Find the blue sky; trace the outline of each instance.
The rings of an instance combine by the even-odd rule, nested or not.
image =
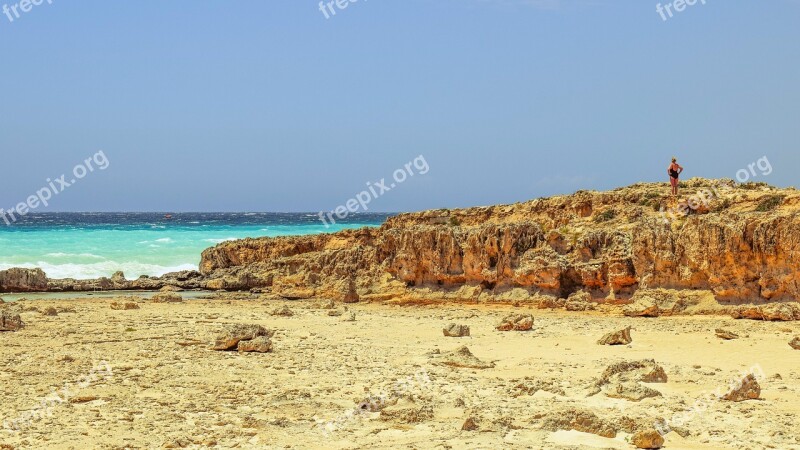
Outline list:
[[[107,170],[92,173],[53,200],[47,211],[329,211],[421,154],[431,167],[425,176],[416,176],[371,203],[372,211],[402,211],[514,202],[581,189],[607,189],[642,181],[664,180],[670,156],[677,155],[689,176],[730,177],[765,154],[775,170],[759,180],[783,186],[796,184],[800,135],[800,1],[707,0],[663,21],[656,11],[657,0],[361,0],[326,20],[316,1],[282,0],[228,2],[199,0],[121,2],[47,0],[12,22],[0,14],[0,207],[9,208],[101,149],[112,163]]]

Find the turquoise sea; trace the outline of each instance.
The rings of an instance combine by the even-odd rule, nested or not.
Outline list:
[[[129,280],[143,275],[158,276],[174,271],[198,269],[201,251],[224,241],[249,237],[304,235],[338,231],[342,229],[381,225],[390,214],[353,214],[346,220],[326,228],[315,213],[188,213],[172,214],[170,218],[164,213],[48,213],[44,214],[30,214],[10,226],[0,221],[0,271],[13,267],[42,268],[50,278],[69,278],[84,279],[108,276],[121,269]]]

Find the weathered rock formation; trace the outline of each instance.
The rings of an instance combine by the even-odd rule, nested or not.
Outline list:
[[[345,302],[381,300],[408,301],[528,302],[543,308],[565,308],[576,311],[594,310],[599,305],[627,305],[624,313],[633,317],[678,314],[731,314],[735,317],[772,320],[800,320],[800,216],[800,192],[794,189],[778,189],[762,184],[737,184],[730,180],[693,179],[684,182],[681,203],[670,198],[665,183],[642,183],[606,192],[580,191],[572,195],[538,199],[522,203],[455,210],[435,210],[394,216],[380,227],[309,236],[247,239],[222,243],[203,252],[199,272],[189,271],[127,281],[121,273],[97,280],[47,280],[42,272],[19,269],[0,272],[0,292],[130,289],[155,290],[168,286],[184,289],[255,290],[276,299],[330,298]]]
[[[800,195],[795,189],[780,190],[763,185],[736,185],[732,182],[696,179],[688,180],[684,195],[705,195],[708,200],[703,208],[689,209],[688,214],[675,217],[658,211],[672,206],[663,184],[644,183],[608,192],[581,191],[573,195],[534,200],[520,204],[452,210],[435,210],[392,217],[382,227],[311,236],[250,239],[226,242],[203,252],[200,270],[207,279],[205,287],[217,289],[266,289],[283,298],[325,297],[340,299],[351,297],[354,283],[360,300],[413,299],[436,299],[470,301],[529,301],[563,306],[572,293],[585,292],[574,304],[600,303],[613,304],[639,302],[625,313],[639,316],[730,311],[737,304],[757,302],[795,302],[800,296],[800,219],[797,214]],[[773,210],[763,211],[764,198],[781,198]],[[662,299],[642,294],[662,291]]]

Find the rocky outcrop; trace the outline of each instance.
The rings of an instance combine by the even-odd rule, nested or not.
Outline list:
[[[18,331],[23,328],[24,328],[24,324],[19,314],[9,310],[0,310],[0,332],[9,331]]]
[[[490,362],[485,362],[474,356],[466,346],[462,346],[457,349],[442,356],[442,357],[438,364],[458,368],[486,369],[495,367],[495,364]]]
[[[206,286],[215,289],[265,289],[285,298],[317,297],[351,301],[355,294],[362,300],[422,299],[433,300],[526,302],[585,311],[597,304],[632,304],[625,313],[634,316],[729,312],[743,302],[795,302],[800,296],[800,218],[797,214],[800,196],[797,190],[739,186],[729,181],[694,179],[686,181],[685,195],[707,195],[713,191],[707,207],[690,210],[687,215],[664,215],[658,210],[672,207],[664,184],[644,183],[608,192],[581,191],[573,195],[534,200],[520,204],[452,210],[435,210],[392,217],[381,228],[350,230],[324,235],[252,239],[226,242],[203,252],[200,270],[207,279]],[[782,203],[769,212],[756,211],[762,198],[782,194]]]
[[[503,318],[496,328],[498,331],[528,331],[532,329],[534,321],[534,318],[529,314],[512,314]]]
[[[727,393],[721,398],[724,400],[739,402],[747,400],[756,399],[760,398],[761,388],[756,378],[753,374],[748,374]]]
[[[611,332],[603,336],[597,343],[600,345],[628,345],[633,341],[631,335],[631,326],[626,328],[615,332]]]
[[[274,334],[274,331],[266,329],[260,325],[244,324],[235,324],[227,327],[225,331],[218,336],[212,348],[213,350],[224,351],[237,349],[240,343],[244,341],[251,341],[259,337],[271,338]],[[259,341],[254,345],[260,345],[265,343]],[[245,349],[244,351],[250,351]]]
[[[14,268],[6,270],[0,271],[0,292],[28,292],[43,291],[47,289],[48,281],[45,273],[40,269],[33,269]]]
[[[443,333],[445,337],[465,337],[470,336],[470,327],[465,325],[459,325],[451,322],[448,326],[443,329]]]

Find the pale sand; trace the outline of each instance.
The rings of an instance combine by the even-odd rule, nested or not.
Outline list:
[[[70,401],[53,404],[50,417],[36,418],[17,434],[0,433],[0,443],[19,448],[158,448],[168,445],[190,448],[459,448],[482,449],[515,448],[633,448],[622,431],[613,439],[576,431],[541,430],[542,421],[566,408],[587,409],[608,420],[622,415],[649,420],[686,411],[703,392],[727,387],[729,380],[758,363],[764,371],[761,399],[737,403],[716,400],[682,426],[692,433],[684,438],[673,432],[666,435],[666,449],[800,448],[797,424],[800,417],[800,352],[787,345],[793,336],[800,334],[800,324],[732,320],[724,317],[671,317],[640,319],[501,306],[453,305],[428,306],[346,305],[357,315],[354,323],[328,315],[328,310],[310,308],[314,302],[192,300],[176,304],[140,303],[141,310],[111,311],[111,299],[25,301],[23,317],[28,326],[18,333],[0,333],[2,420],[14,420],[54,390],[71,389]],[[591,385],[611,361],[653,358],[668,372],[668,384],[648,384],[664,395],[639,402],[606,398],[603,393],[587,397]],[[275,330],[273,354],[244,354],[209,351],[209,345],[227,322],[256,323]],[[496,366],[487,370],[457,369],[435,364],[439,355],[466,344],[475,356]],[[402,391],[417,399],[415,405],[405,398],[385,413],[369,412],[346,418],[369,393],[388,393],[391,401]],[[531,332],[500,332],[493,329],[502,316],[509,312],[532,312],[536,320]],[[566,395],[541,391],[514,397],[515,388],[525,376],[552,383]],[[632,325],[633,343],[629,346],[600,346],[595,343],[604,333]],[[441,330],[449,321],[471,326],[471,338],[444,338]],[[113,374],[100,371],[88,387],[79,389],[76,384],[101,360],[107,361]],[[315,426],[316,421],[345,419],[328,437]],[[740,340],[723,341],[713,335],[718,326],[740,334]],[[72,307],[76,312],[46,317],[33,309]],[[420,413],[403,419],[385,417],[405,405]],[[274,317],[268,313],[285,303],[296,314],[292,317]],[[469,416],[479,418],[478,431],[460,430]],[[397,381],[407,380],[399,391]]]

